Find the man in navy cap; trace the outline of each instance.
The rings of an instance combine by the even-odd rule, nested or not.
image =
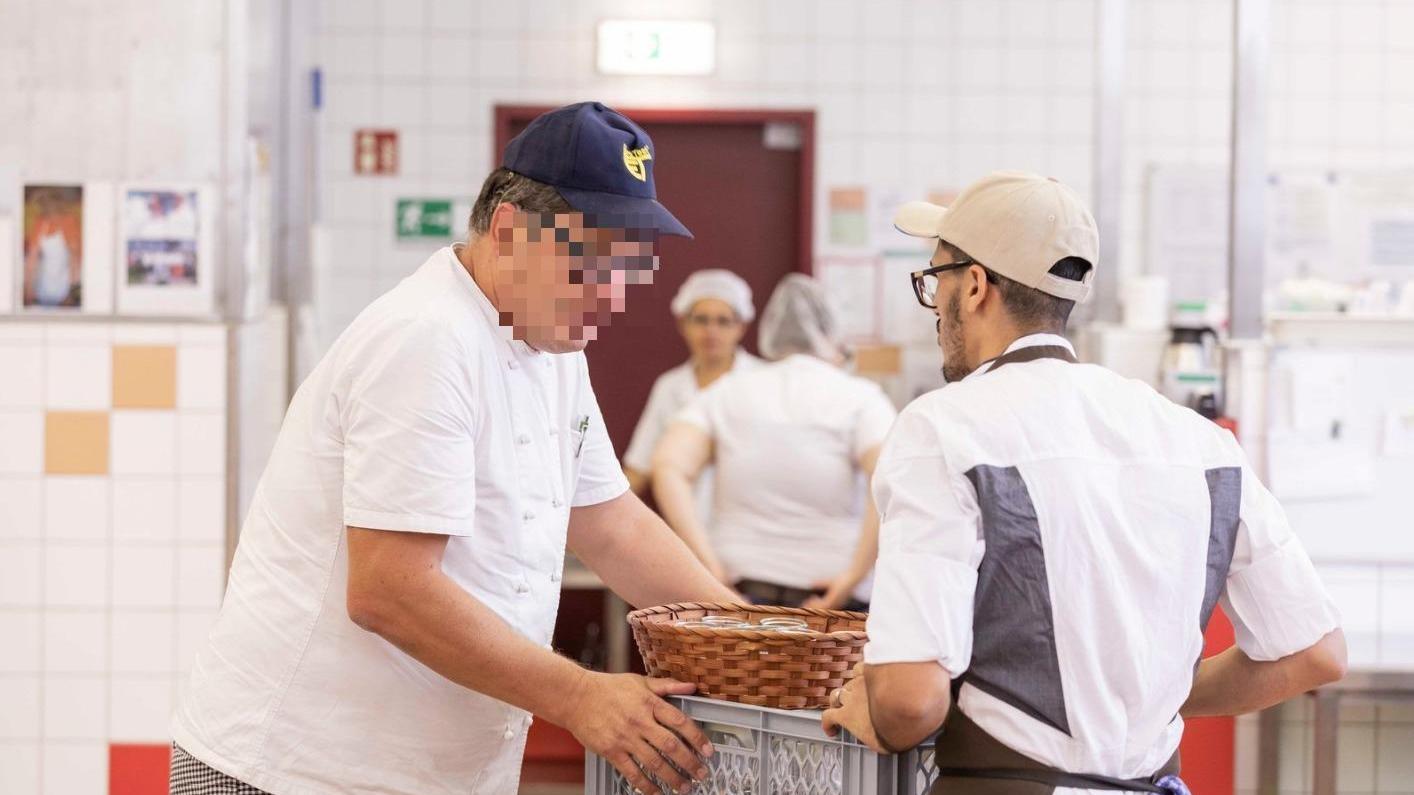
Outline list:
[[[567,546],[612,589],[634,605],[732,599],[670,530],[630,492],[606,433],[581,350],[613,313],[624,310],[626,285],[652,280],[657,235],[689,233],[655,198],[653,144],[634,122],[598,103],[581,103],[544,114],[507,146],[502,166],[487,178],[472,212],[468,241],[441,250],[356,318],[296,393],[242,531],[220,615],[182,693],[173,724],[172,793],[514,793],[532,714],[567,728],[589,749],[611,761],[637,789],[654,791],[644,770],[682,792],[703,775],[711,746],[697,727],[661,697],[692,692],[692,685],[587,671],[550,649]]]

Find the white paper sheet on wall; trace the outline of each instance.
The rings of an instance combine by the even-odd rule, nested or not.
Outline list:
[[[1285,279],[1316,277],[1339,278],[1335,239],[1335,200],[1337,176],[1327,171],[1273,175],[1269,181],[1267,212],[1266,281],[1274,285]]]
[[[840,317],[842,334],[849,341],[878,340],[880,333],[878,318],[879,290],[878,261],[875,257],[826,257],[815,263],[815,275],[824,288]]]
[[[1227,172],[1223,167],[1187,164],[1151,166],[1148,178],[1146,225],[1146,273],[1168,277],[1172,301],[1214,300],[1223,294],[1227,286],[1228,207]]]
[[[1383,429],[1381,449],[1382,455],[1388,458],[1403,459],[1414,459],[1414,402],[1401,408],[1389,409],[1386,413]]]
[[[908,252],[925,250],[928,244],[922,239],[909,236],[898,231],[893,222],[898,209],[904,203],[924,196],[922,189],[907,189],[880,187],[868,191],[869,207],[869,244],[874,250],[884,252]]]
[[[81,311],[86,314],[112,314],[114,306],[114,275],[116,264],[114,256],[116,203],[115,185],[110,182],[84,182],[83,199],[83,246]]]
[[[1318,352],[1303,357],[1299,365],[1290,368],[1290,419],[1293,430],[1318,437],[1324,435],[1340,436],[1342,424],[1347,427],[1356,421],[1358,411],[1354,389],[1354,366],[1351,357]]]
[[[1339,256],[1344,259],[1348,269],[1353,265],[1357,276],[1368,278],[1414,278],[1414,172],[1352,172],[1339,175],[1337,200],[1338,204]]]
[[[1317,562],[1346,560],[1414,563],[1414,533],[1410,532],[1409,492],[1414,480],[1414,352],[1407,348],[1346,346],[1317,349],[1284,345],[1271,351],[1266,397],[1268,401],[1267,482],[1282,503],[1292,528]],[[1280,404],[1290,401],[1293,371],[1329,370],[1331,359],[1343,359],[1351,375],[1350,410],[1342,421],[1339,439],[1296,431],[1292,416],[1302,416],[1318,427],[1329,417],[1321,399],[1314,399],[1294,412]]]
[[[881,331],[884,341],[900,345],[925,344],[936,341],[936,316],[918,303],[911,286],[910,273],[928,266],[928,254],[921,253],[891,253],[883,257],[879,269],[880,279]]]
[[[1273,366],[1269,377],[1270,399],[1269,413],[1268,466],[1271,489],[1279,499],[1296,501],[1367,496],[1374,492],[1377,477],[1375,409],[1368,396],[1358,391],[1355,358],[1346,352],[1318,351],[1287,351]]]

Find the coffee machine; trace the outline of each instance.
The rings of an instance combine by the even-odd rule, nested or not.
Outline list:
[[[1170,328],[1170,339],[1164,350],[1161,373],[1161,391],[1174,402],[1196,409],[1205,397],[1220,406],[1221,353],[1217,331],[1210,326],[1200,325],[1176,324]]]

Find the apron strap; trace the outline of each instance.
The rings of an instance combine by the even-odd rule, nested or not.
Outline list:
[[[989,368],[986,372],[990,373],[1007,364],[1028,362],[1043,359],[1056,359],[1071,363],[1077,363],[1077,359],[1068,348],[1057,345],[1039,345],[1021,348],[1002,355],[992,360]]]
[[[998,768],[939,768],[939,777],[996,779],[1033,782],[1056,788],[1073,788],[1077,789],[1156,793],[1160,795],[1174,795],[1172,790],[1144,779],[1131,780],[1088,774],[1074,774],[1052,769],[1042,770],[1025,770]],[[950,787],[948,791],[956,791]]]
[[[954,701],[934,748],[934,759],[938,769],[938,778],[931,790],[932,795],[982,795],[1024,793],[1048,794],[1059,788],[1157,793],[1169,795],[1186,795],[1187,791],[1178,775],[1180,762],[1177,751],[1154,776],[1141,779],[1124,779],[1081,773],[1072,773],[1048,766],[1016,751],[993,737],[963,713]]]

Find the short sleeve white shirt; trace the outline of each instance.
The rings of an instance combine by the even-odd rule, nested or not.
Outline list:
[[[509,337],[495,310],[448,247],[359,315],[296,392],[245,522],[221,613],[180,697],[173,728],[175,741],[204,763],[275,795],[301,795],[331,792],[503,793],[516,791],[529,714],[452,683],[384,640],[353,625],[346,612],[347,560],[344,525],[384,530],[448,534],[443,571],[515,629],[540,645],[550,643],[558,602],[570,508],[614,499],[627,490],[591,387],[584,355],[544,355]]]
[[[1279,506],[1252,472],[1232,434],[1148,388],[1097,366],[1043,359],[983,368],[957,383],[924,395],[904,409],[885,443],[872,485],[881,517],[880,550],[864,660],[872,664],[933,661],[963,683],[956,707],[1002,743],[1037,760],[1068,771],[1131,778],[1151,775],[1176,751],[1184,725],[1177,713],[1189,694],[1202,647],[1204,621],[1219,602],[1236,628],[1237,646],[1255,660],[1275,660],[1308,647],[1338,626],[1338,614]],[[1037,345],[1070,347],[1062,337],[1035,335],[1014,342],[1009,351]]]
[[[623,457],[625,465],[644,473],[651,472],[653,452],[673,417],[703,390],[699,387],[690,361],[664,372],[655,381],[642,414]],[[711,506],[714,496],[715,469],[709,465],[699,476],[694,491],[699,516],[706,526],[711,524]],[[731,372],[747,370],[760,366],[763,361],[740,348],[734,355]]]
[[[897,412],[878,385],[809,355],[792,355],[782,360],[722,378],[705,390],[675,418],[704,430],[712,438],[717,479],[711,533],[713,546],[729,575],[803,589],[833,578],[846,571],[859,537],[864,498],[859,458],[882,443]],[[867,584],[855,593],[858,598],[867,598]]]

